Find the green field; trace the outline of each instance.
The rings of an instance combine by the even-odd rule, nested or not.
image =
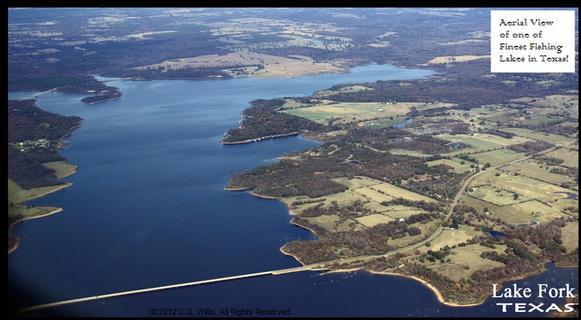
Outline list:
[[[395,149],[389,149],[389,153],[397,155],[402,155],[416,157],[430,157],[431,155],[432,154],[428,154],[417,151],[412,150],[393,148]]]
[[[35,199],[40,197],[46,194],[51,193],[71,185],[71,183],[64,183],[59,185],[27,189],[22,188],[12,180],[8,179],[8,197],[10,202],[16,203],[20,203]]]
[[[390,201],[394,199],[393,197],[383,193],[381,193],[373,189],[373,187],[363,187],[365,188],[361,188],[353,189],[353,191],[359,194],[360,194],[366,198],[376,202],[381,203],[385,201]]]
[[[471,186],[476,186],[485,184],[489,184],[501,187],[504,190],[515,192],[530,199],[537,199],[552,205],[555,200],[567,199],[567,193],[572,193],[577,194],[577,192],[562,187],[523,176],[518,176],[503,174],[499,176],[495,176],[493,171],[482,174],[473,181],[472,181]]]
[[[384,118],[360,122],[359,125],[369,128],[384,128],[393,126],[401,123],[404,122],[407,117],[405,116],[391,116],[388,118]]]
[[[502,131],[513,133],[519,136],[531,139],[543,141],[550,143],[559,145],[563,145],[571,142],[573,139],[564,136],[541,132],[534,131],[529,129],[521,128],[503,128]]]
[[[417,201],[436,202],[436,200],[430,198],[420,194],[410,191],[388,183],[382,183],[369,187],[382,192],[392,197],[397,198],[403,198],[408,200]]]
[[[537,223],[541,223],[548,222],[556,218],[564,216],[564,214],[557,209],[549,206],[537,200],[533,200],[499,208],[494,211],[494,215],[511,224],[527,224],[533,221]]]
[[[501,186],[491,185],[483,185],[479,186],[475,186],[471,188],[472,190],[468,194],[473,197],[496,205],[501,206],[509,205],[517,203],[524,201],[531,200],[521,195],[518,199],[514,199],[514,192],[503,190]]]
[[[456,153],[463,153],[469,151],[473,152],[480,150],[488,150],[521,143],[528,141],[530,140],[525,138],[519,137],[514,137],[510,139],[504,138],[496,135],[480,133],[474,133],[473,135],[463,134],[452,135],[448,134],[438,135],[435,137],[449,141],[457,142],[461,142],[471,146],[471,150],[465,149],[455,152]]]
[[[493,166],[509,162],[516,159],[523,158],[526,156],[525,154],[516,152],[509,149],[499,149],[501,150],[496,150],[485,152],[473,154],[469,156],[477,160],[480,164],[484,164],[489,163]]]
[[[528,160],[518,162],[510,165],[502,169],[507,172],[517,172],[522,175],[536,179],[546,182],[558,185],[562,183],[572,182],[572,179],[569,177],[564,175],[552,173],[548,171],[547,165],[536,160],[532,159],[526,159]]]

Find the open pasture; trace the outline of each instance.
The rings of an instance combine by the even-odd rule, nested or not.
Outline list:
[[[474,163],[472,162],[463,160],[456,158],[453,158],[449,159],[443,159],[427,162],[427,165],[432,166],[440,165],[442,164],[451,167],[453,172],[461,174],[468,172],[469,172],[474,169],[469,166],[474,165]]]
[[[494,166],[512,161],[520,158],[524,158],[526,156],[525,154],[516,152],[509,149],[501,149],[497,150],[473,154],[469,156],[475,159],[481,164],[489,163]]]
[[[551,173],[547,165],[543,163],[533,159],[527,159],[527,160],[514,163],[501,169],[505,172],[520,173],[518,174],[522,175],[556,185],[573,181],[570,177],[561,174]]]
[[[528,129],[522,128],[503,128],[502,131],[513,133],[518,136],[535,140],[539,140],[558,145],[563,145],[569,143],[573,141],[573,139],[561,135],[551,134],[552,133],[539,132]]]
[[[380,119],[392,117],[405,116],[414,108],[421,110],[454,106],[453,104],[439,103],[432,104],[415,102],[338,102],[326,100],[309,107],[295,108],[281,111],[289,114],[305,118],[323,124],[328,124],[330,120],[334,120],[338,123],[347,124]]]
[[[503,190],[501,186],[490,185],[473,186],[468,194],[473,197],[481,200],[487,202],[500,206],[510,205],[524,201],[529,200],[529,199],[523,196],[519,196],[518,199],[514,199],[514,192]]]

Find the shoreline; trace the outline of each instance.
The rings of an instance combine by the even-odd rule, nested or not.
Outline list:
[[[440,290],[432,284],[425,280],[415,276],[402,274],[393,272],[388,272],[374,271],[363,269],[364,271],[372,274],[381,275],[385,275],[399,277],[414,280],[420,283],[432,291],[436,297],[439,303],[451,307],[473,307],[481,305],[485,303],[489,296],[483,301],[478,303],[466,304],[459,304],[451,302],[446,301]]]
[[[369,270],[364,268],[359,267],[357,268],[351,268],[330,270],[322,274],[342,273],[360,271],[367,272],[371,274],[392,276],[410,279],[418,282],[432,291],[440,304],[450,307],[475,307],[484,304],[490,297],[490,295],[486,295],[484,299],[478,303],[462,304],[446,301],[441,291],[434,285],[427,281],[416,276],[392,272],[376,271]],[[541,274],[547,271],[545,265],[548,263],[554,263],[556,267],[563,268],[578,268],[578,265],[560,265],[549,260],[547,260],[539,270],[512,277],[497,283],[502,286],[508,282],[522,280],[535,275]],[[284,250],[286,244],[279,248],[279,250],[282,254],[294,258],[302,267],[306,265],[297,256]],[[291,224],[309,231],[315,236],[318,234],[313,230],[296,222],[291,217],[290,224]],[[269,199],[271,200],[275,199],[280,201],[280,198],[276,198],[257,194],[253,192],[248,192],[251,194],[259,198]],[[290,208],[283,202],[287,207],[290,216],[292,217]]]
[[[54,185],[54,188],[38,194],[33,197],[26,200],[20,203],[23,203],[40,198],[53,193],[69,187],[73,185],[73,183],[71,182],[65,182],[65,183]],[[75,172],[68,175],[66,176],[69,176],[77,172],[75,168]],[[47,186],[43,187],[38,187],[41,188],[52,187],[50,186]]]
[[[56,208],[47,213],[39,215],[26,217],[22,217],[19,219],[14,221],[9,225],[7,233],[8,233],[8,237],[14,238],[14,245],[8,248],[8,254],[14,252],[19,246],[21,238],[12,235],[11,233],[13,229],[18,223],[29,220],[45,217],[61,212],[63,209],[59,207],[53,207]],[[76,125],[70,128],[66,134],[57,141],[57,150],[60,150],[67,146],[69,142],[68,138],[71,137],[75,130],[79,129],[85,120],[79,117],[80,120]],[[23,204],[29,201],[40,198],[61,190],[69,187],[74,184],[71,182],[65,182],[55,186],[51,189],[40,193],[31,198],[17,204]],[[59,180],[77,173],[78,165],[75,165],[75,169],[58,179]],[[58,91],[58,88],[53,88],[47,92]],[[36,104],[37,99],[35,95],[34,99]],[[37,105],[41,110],[45,110],[38,105]],[[65,158],[64,161],[70,164]],[[44,186],[48,188],[52,186]]]
[[[121,95],[119,95],[119,96],[111,98],[105,99],[97,100],[93,102],[86,102],[81,100],[81,102],[82,102],[88,105],[93,105],[101,103],[115,101],[120,99],[121,97]]]
[[[63,211],[63,209],[59,207],[54,207],[54,209],[44,214],[37,215],[31,216],[26,216],[12,222],[8,228],[8,234],[10,235],[14,227],[19,223],[29,220],[46,217]],[[15,242],[13,246],[9,248],[8,249],[8,255],[15,251],[18,247],[20,243],[21,238],[16,236],[13,236]]]
[[[284,134],[278,134],[254,138],[238,141],[234,141],[230,142],[221,140],[220,143],[223,145],[232,145],[245,144],[262,141],[272,139],[287,137],[292,136],[299,135],[300,133],[299,131],[295,131],[297,132],[293,132]]]

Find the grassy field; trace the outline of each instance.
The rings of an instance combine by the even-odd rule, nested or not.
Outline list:
[[[468,278],[475,272],[481,270],[487,270],[505,266],[500,262],[487,259],[481,257],[481,253],[495,251],[502,255],[507,246],[499,245],[494,249],[493,249],[476,244],[474,244],[463,247],[458,247],[452,250],[448,258],[452,261],[449,263],[433,262],[429,262],[424,265],[429,268],[455,281]]]
[[[338,123],[347,124],[357,122],[374,120],[382,118],[399,117],[407,115],[413,107],[421,110],[454,106],[451,104],[441,103],[431,104],[416,102],[387,103],[379,102],[338,102],[327,100],[322,100],[321,102],[310,107],[296,108],[284,110],[282,112],[301,117],[326,125],[330,120],[334,119]]]
[[[54,192],[72,185],[71,183],[65,183],[53,186],[42,187],[30,189],[27,190],[22,188],[12,180],[8,179],[8,197],[10,202],[16,203],[20,203],[35,199],[47,194]]]
[[[330,232],[355,231],[362,229],[362,225],[358,224],[355,220],[351,219],[347,219],[342,221],[337,215],[322,215],[322,216],[306,218],[309,222],[322,228]]]
[[[452,247],[453,245],[457,245],[475,237],[476,236],[485,235],[480,231],[476,231],[474,227],[466,225],[461,225],[459,229],[449,228],[444,230],[441,236],[432,241],[430,247],[423,247],[417,250],[424,252],[428,250],[438,251],[446,246]]]
[[[500,206],[510,205],[524,201],[531,200],[523,196],[519,196],[516,200],[513,198],[514,192],[503,190],[501,186],[491,185],[483,185],[479,186],[474,186],[468,194],[473,197]]]
[[[578,248],[579,244],[579,229],[578,221],[570,222],[561,229],[561,238],[564,246],[567,250],[567,252],[571,252]]]
[[[242,70],[241,74],[244,76],[263,77],[291,77],[305,75],[311,75],[326,72],[340,72],[344,69],[337,63],[317,62],[310,58],[305,56],[295,58],[291,58],[260,53],[244,50],[221,55],[215,54],[176,59],[165,60],[157,64],[148,65],[132,68],[138,70],[154,69],[161,68],[162,72],[195,68],[213,68],[218,67],[230,72],[232,76],[239,76],[238,72],[228,69],[237,69]],[[262,69],[256,67],[256,65],[263,65]]]
[[[384,128],[393,126],[401,123],[406,120],[406,116],[391,116],[391,117],[360,122],[358,125],[369,128]]]
[[[370,187],[363,187],[365,188],[361,188],[353,189],[354,192],[356,192],[373,201],[380,203],[384,201],[390,201],[394,199],[394,198],[388,195],[379,192],[375,190]]]
[[[526,224],[532,221],[539,223],[548,222],[556,218],[564,216],[562,212],[555,208],[549,206],[537,200],[530,200],[532,201],[523,202],[508,206],[497,208],[499,209],[494,210],[494,215],[511,224]]]
[[[434,202],[435,200],[425,196],[382,181],[364,177],[357,177],[352,179],[342,178],[334,179],[334,181],[345,185],[352,190],[359,191],[363,188],[375,191],[374,195],[379,194],[393,198],[402,198],[415,201],[419,201],[422,200],[430,202]],[[327,196],[325,197],[328,198],[335,195]],[[378,202],[386,201],[387,200],[382,200]]]
[[[526,156],[525,154],[516,152],[509,149],[501,149],[499,150],[495,150],[481,153],[471,154],[470,157],[475,158],[480,164],[484,164],[489,163],[493,166],[509,162],[516,159],[523,158]]]
[[[420,194],[404,189],[388,183],[381,183],[371,187],[369,187],[377,191],[380,191],[392,197],[397,198],[403,198],[408,200],[417,201],[436,202],[436,200],[430,198]]]
[[[579,108],[577,95],[551,95],[546,97],[538,98],[519,98],[512,101],[526,103],[531,105],[549,109],[550,110],[560,109],[569,112],[573,117],[578,118],[578,112]]]
[[[442,56],[436,57],[427,62],[425,65],[438,64],[446,64],[460,62],[466,62],[481,59],[485,59],[489,57],[490,56],[484,55],[480,56],[472,55],[460,55],[456,56]]]
[[[386,223],[396,220],[394,218],[381,214],[372,214],[365,216],[356,218],[357,221],[361,224],[367,227],[372,227],[379,224]]]
[[[365,208],[369,210],[366,216],[341,221],[337,215],[327,215],[307,218],[310,222],[323,228],[331,232],[346,231],[350,230],[352,231],[382,223],[386,223],[397,219],[406,218],[413,214],[426,213],[422,209],[413,207],[398,205],[385,206],[381,204],[384,201],[389,201],[393,199],[394,195],[408,199],[415,200],[436,201],[427,197],[374,179],[363,177],[356,177],[351,179],[347,178],[337,178],[332,180],[348,187],[346,191],[317,198],[310,198],[306,196],[298,196],[282,198],[281,200],[289,206],[291,215],[300,216],[304,210],[321,204],[325,207],[330,207],[334,201],[340,206],[347,206],[356,201],[362,201]]]
[[[565,199],[567,198],[567,193],[572,193],[577,194],[574,191],[552,184],[529,178],[530,177],[509,175],[504,173],[499,176],[494,176],[495,172],[491,171],[483,174],[472,181],[471,186],[475,186],[485,184],[489,184],[499,186],[503,189],[512,192],[518,193],[519,195],[527,197],[531,199],[537,199],[550,204],[556,200]]]
[[[332,119],[337,119],[337,123],[349,123],[356,122],[378,118],[384,118],[392,116],[402,116],[408,113],[412,106],[404,104],[398,105],[392,104],[370,103],[364,102],[358,103],[354,102],[352,103],[328,103],[318,104],[311,107],[300,108],[285,110],[283,112],[308,119],[326,125]]]
[[[348,187],[349,188],[358,188],[371,186],[382,182],[370,178],[362,177],[356,177],[352,179],[351,179],[343,177],[342,178],[338,178],[332,179],[333,181],[344,185]]]
[[[579,157],[578,156],[578,151],[577,149],[569,148],[562,148],[557,150],[556,150],[549,153],[545,154],[546,157],[558,158],[564,161],[561,165],[574,168],[578,168]]]
[[[9,207],[8,214],[10,216],[18,216],[25,219],[29,219],[46,215],[57,212],[61,209],[57,207],[41,206],[30,207],[24,206],[18,205],[20,206]]]
[[[515,163],[503,168],[503,171],[508,172],[517,172],[522,175],[543,181],[549,183],[559,185],[562,183],[570,182],[573,180],[569,177],[564,175],[552,173],[549,171],[548,166],[536,160],[532,159],[527,159],[527,160]]]
[[[482,213],[486,207],[491,214],[500,218],[508,223],[515,224],[529,223],[533,221],[539,223],[545,222],[565,215],[562,210],[569,206],[578,206],[577,200],[568,198],[569,194],[577,194],[577,192],[552,184],[533,179],[522,175],[516,176],[503,173],[499,176],[495,176],[496,171],[491,171],[483,174],[475,179],[470,186],[472,188],[477,187],[476,193],[471,194],[463,199],[464,204],[472,206]],[[489,190],[485,189],[479,190],[478,186],[491,185],[502,190],[503,198],[493,188]],[[511,197],[515,193],[519,194],[518,202],[510,205],[506,205],[511,201]],[[472,195],[476,196],[488,201],[487,203],[478,198],[472,197]],[[504,204],[504,206],[500,206],[496,204]]]
[[[452,171],[460,174],[468,172],[474,169],[470,167],[470,165],[474,165],[474,163],[469,161],[462,160],[457,158],[453,158],[451,159],[443,159],[427,162],[427,165],[432,166],[440,165],[441,164],[446,165],[452,167]]]
[[[463,149],[446,154],[451,155],[483,151],[500,148],[511,145],[522,143],[531,140],[523,137],[515,137],[508,139],[498,136],[490,134],[474,133],[473,135],[463,134],[454,135],[446,134],[438,135],[435,137],[453,142],[463,142],[471,147],[468,149]]]
[[[531,139],[543,141],[550,143],[559,145],[563,145],[571,142],[573,139],[561,135],[557,135],[543,132],[539,132],[528,129],[522,128],[503,128],[502,131],[513,133],[519,136]]]
[[[75,173],[77,168],[77,166],[69,163],[65,161],[57,161],[53,162],[47,162],[42,165],[54,171],[58,179],[61,179],[65,177]]]
[[[389,153],[397,155],[402,155],[416,157],[429,157],[432,155],[424,153],[418,151],[403,149],[393,148],[395,149],[389,149]]]

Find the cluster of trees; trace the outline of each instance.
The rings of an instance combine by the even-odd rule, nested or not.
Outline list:
[[[104,84],[91,76],[75,74],[73,75],[39,75],[37,73],[29,73],[25,75],[12,75],[8,84],[9,91],[22,91],[49,90],[55,88],[64,93],[84,93],[88,90],[102,90],[106,88]]]
[[[8,156],[8,177],[25,189],[58,184],[58,181],[53,171],[44,167],[42,163],[50,161],[63,160],[56,152],[60,141],[69,135],[73,129],[80,125],[81,118],[72,116],[68,117],[47,112],[37,107],[34,100],[15,101],[8,101]],[[28,148],[22,152],[17,142],[44,139],[48,140],[48,144]]]
[[[470,75],[464,74],[469,77],[468,82],[462,79],[454,78],[444,80],[434,79],[414,81],[408,86],[401,86],[398,81],[379,81],[366,85],[376,90],[370,90],[351,92],[338,92],[331,97],[335,100],[349,102],[405,101],[431,102],[436,101],[452,103],[458,103],[467,108],[476,107],[489,104],[499,103],[524,96],[543,96],[557,91],[564,94],[565,90],[554,90],[562,88],[548,88],[530,81],[519,80],[511,90],[507,90],[506,85],[497,79],[490,79],[479,77],[482,73]],[[465,67],[470,63],[458,63],[455,68]],[[562,84],[563,88],[572,88],[572,83]]]
[[[107,92],[96,95],[83,98],[83,99],[80,100],[85,103],[92,104],[104,101],[117,99],[117,98],[121,97],[122,93],[116,88],[108,87],[109,88],[113,88],[107,91]]]
[[[495,135],[508,139],[510,139],[514,137],[514,135],[513,133],[500,130],[491,128],[487,128],[480,131],[481,133],[485,133]]]
[[[329,179],[341,177],[365,176],[398,185],[403,181],[419,175],[428,175],[432,178],[407,184],[406,188],[418,193],[441,198],[449,197],[456,193],[463,175],[454,173],[446,168],[438,166],[431,167],[425,164],[425,159],[375,151],[363,145],[377,145],[386,140],[385,135],[398,134],[401,130],[385,130],[351,129],[347,135],[339,140],[323,145],[314,151],[318,157],[305,152],[302,160],[293,160],[287,159],[271,165],[254,169],[234,176],[230,182],[230,187],[243,188],[254,188],[257,193],[272,196],[288,196],[307,195],[311,197],[318,197],[343,191],[348,188]],[[423,135],[419,141],[426,141],[441,144],[441,141]],[[274,108],[277,104],[269,101],[270,108]],[[350,162],[344,161],[350,158]]]
[[[80,125],[81,118],[73,116],[63,116],[45,111],[37,107],[33,99],[19,101],[11,100],[8,101],[8,142],[13,143],[31,140],[43,139],[54,140],[61,139],[69,134],[72,129]]]
[[[268,166],[258,167],[246,172],[235,175],[229,182],[229,186],[237,188],[252,188],[259,194],[271,196],[291,196],[306,195],[312,198],[318,197],[340,192],[347,190],[347,186],[331,181],[332,178],[345,177],[353,176],[353,168],[346,163],[338,163],[332,159],[320,158],[298,161],[290,160],[282,160],[277,163]]]
[[[225,72],[223,67],[186,68],[178,69],[164,69],[160,68],[134,69],[126,69],[115,72],[114,75],[118,77],[125,77],[148,80],[193,80],[206,79],[211,77],[215,79],[230,79],[233,77]]]
[[[23,188],[26,189],[59,184],[54,172],[28,156],[22,152],[9,145],[8,148],[8,178],[11,179]]]
[[[522,143],[509,146],[509,150],[510,149],[514,151],[528,154],[532,154],[549,148],[553,146],[553,145],[547,142],[541,141],[529,141]]]
[[[285,100],[279,99],[273,99],[271,100],[256,100],[251,103],[252,107],[243,112],[244,117],[241,127],[229,130],[223,140],[225,142],[236,142],[276,135],[280,135],[303,131],[318,131],[323,129],[322,125],[304,118],[276,111],[276,108],[283,104]]]

